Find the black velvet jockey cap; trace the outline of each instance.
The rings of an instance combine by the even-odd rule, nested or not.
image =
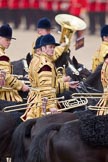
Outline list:
[[[36,39],[34,49],[36,49],[40,48],[40,42],[43,36],[41,36]]]
[[[0,29],[0,36],[11,39],[15,39],[16,41],[16,38],[12,38],[12,29],[9,24],[5,24],[1,26]]]
[[[51,29],[52,27],[50,20],[46,17],[44,17],[40,19],[39,20],[37,23],[37,28],[46,29]]]
[[[108,25],[104,25],[102,29],[101,30],[101,37],[106,36],[108,36]]]
[[[48,35],[43,36],[41,40],[40,41],[40,46],[42,47],[43,46],[55,44],[53,45],[58,46],[61,44],[55,42],[55,38],[50,34],[46,34]]]

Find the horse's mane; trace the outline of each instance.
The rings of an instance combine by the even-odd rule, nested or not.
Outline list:
[[[88,144],[94,146],[104,146],[108,147],[108,115],[98,116],[94,116],[91,115],[87,116],[83,116],[80,121],[81,125],[80,126],[80,131],[82,140]]]
[[[102,84],[101,81],[101,73],[102,65],[104,64],[100,64],[96,69],[85,81],[85,85],[89,85],[93,87],[95,86],[95,83],[98,87],[98,82],[99,80],[99,85],[101,90],[103,90]]]
[[[54,135],[56,135],[57,132],[61,129],[64,124],[65,126],[65,122],[67,123],[70,122],[77,121],[75,120],[81,117],[81,116],[91,114],[91,112],[89,111],[84,111],[73,113],[73,116],[75,116],[78,118],[74,118],[72,121],[72,119],[68,120],[64,122],[56,123],[56,122],[52,124],[53,123],[49,124],[47,125],[49,126],[45,126],[42,130],[41,128],[41,132],[40,130],[33,139],[30,146],[29,153],[28,157],[27,162],[31,162],[35,161],[36,162],[43,161],[43,160],[46,161],[48,160],[46,158],[45,160],[46,156],[45,152],[46,150],[46,140],[48,143],[48,140],[46,139],[48,139]],[[60,119],[59,113],[58,116]],[[62,119],[62,115],[61,113],[61,117]],[[56,115],[53,117],[57,117]]]
[[[36,123],[36,119],[29,119],[31,120],[27,120],[27,121],[20,124],[16,129],[13,134],[11,143],[12,151],[12,159],[16,158],[14,159],[21,162],[26,160],[25,159],[24,155],[25,155],[24,139],[27,138],[31,138],[31,132],[32,126]],[[22,157],[24,158],[24,159],[19,158]]]
[[[3,155],[5,154],[6,150],[8,150],[10,146],[10,142],[11,140],[12,134],[14,131],[16,127],[19,123],[19,116],[16,116],[16,113],[10,113],[0,112],[0,154]]]
[[[13,74],[18,75],[23,75],[24,73],[24,68],[23,59],[25,58],[22,58],[22,59],[14,61],[11,62],[12,66]],[[20,70],[19,71],[19,69],[20,69]]]
[[[70,49],[69,51],[63,52],[61,56],[54,62],[56,67],[56,68],[61,67],[63,67],[64,64],[66,68],[68,65],[68,59],[70,56]]]
[[[35,161],[36,162],[47,161],[47,158],[46,160],[44,159],[46,156],[46,152],[45,154],[46,149],[45,144],[46,142],[44,141],[47,141],[48,136],[49,138],[49,133],[55,134],[58,130],[59,132],[60,127],[61,129],[62,124],[49,124],[47,127],[46,129],[46,127],[42,129],[41,134],[40,133],[35,136],[31,143],[31,144],[28,157],[27,160],[27,162],[34,162],[34,159]],[[44,139],[43,137],[44,135]],[[35,159],[34,158],[35,156]]]

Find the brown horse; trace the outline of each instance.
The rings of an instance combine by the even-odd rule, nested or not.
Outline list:
[[[14,152],[13,150],[12,160],[15,162],[25,162],[27,158],[28,153],[31,143],[34,138],[40,131],[44,129],[44,127],[49,125],[51,123],[62,123],[73,120],[78,119],[80,115],[81,116],[85,114],[92,113],[90,112],[86,111],[83,111],[75,113],[70,113],[66,112],[57,114],[49,115],[40,118],[28,120],[27,121],[22,123],[18,126],[13,134],[12,145]]]
[[[30,148],[27,162],[78,162],[108,162],[108,116],[104,118],[102,115],[101,117],[91,116],[92,117],[87,116],[86,119],[80,120],[73,120],[73,121],[62,124],[53,124],[46,127],[39,133],[35,136],[31,144]],[[86,133],[83,132],[85,128],[86,128]]]

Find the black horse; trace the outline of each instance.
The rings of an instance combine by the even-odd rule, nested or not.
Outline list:
[[[19,113],[15,112],[8,113],[0,111],[0,162],[3,158],[4,159],[8,157],[11,157],[11,148],[10,146],[12,145],[10,145],[12,137],[12,134],[17,126],[21,123],[21,121],[19,117],[20,116]]]
[[[28,66],[26,58],[22,58],[22,59],[14,61],[11,62],[12,68],[12,73],[15,75],[22,75],[23,77],[27,75]],[[29,60],[29,55],[28,58]]]
[[[74,55],[71,60],[70,56],[70,50],[63,52],[63,53],[55,62],[55,64],[56,68],[65,66],[66,70],[66,75],[68,75],[70,76],[72,80],[76,80],[81,82],[81,86],[80,90],[77,91],[80,92],[82,87],[83,90],[82,91],[85,92],[85,91],[92,92],[102,92],[103,90],[103,89],[101,81],[101,72],[102,64],[98,66],[98,68],[92,73],[91,71],[84,67],[84,65],[79,63],[75,57]],[[13,74],[18,75],[20,76],[19,79],[26,80],[28,81],[27,74],[27,70],[31,61],[32,57],[30,53],[28,53],[26,57],[27,58],[25,58],[15,61],[12,62],[13,68]],[[24,75],[23,76],[22,79],[20,75]]]
[[[103,63],[101,64],[100,64],[92,74],[87,77],[89,78],[86,78],[85,82],[85,86],[92,88],[90,87],[92,87],[100,91],[101,92],[103,92],[103,87],[101,81],[101,71]]]
[[[101,82],[100,77],[101,77],[100,73],[101,71],[99,68],[99,75],[97,75],[97,72],[93,73],[93,74],[81,64],[80,64],[74,56],[72,57],[74,58],[70,59],[70,50],[63,52],[63,54],[55,61],[55,65],[57,69],[59,67],[63,67],[63,65],[65,65],[66,71],[66,75],[69,75],[71,78],[71,80],[75,80],[80,81],[80,85],[79,87],[75,89],[71,89],[68,91],[66,91],[62,94],[58,94],[57,96],[59,97],[64,95],[65,97],[65,99],[70,99],[72,94],[75,93],[98,93],[102,92],[100,87],[103,87],[101,86]],[[22,59],[17,62],[16,60],[14,63],[15,68],[16,66],[14,73],[20,74],[21,75],[25,68],[23,62],[26,62],[28,68],[32,58],[30,53],[28,53],[26,57],[26,59]],[[95,105],[98,101],[97,99],[89,99],[89,104]],[[18,66],[17,64],[21,64],[22,68],[21,69],[17,69]],[[27,98],[27,95],[24,93],[22,93],[23,96],[24,94],[26,95],[22,98]],[[20,70],[24,69],[23,70],[21,73]],[[95,82],[96,84],[97,82],[97,88],[96,86]],[[17,70],[19,71],[17,72],[16,70]],[[95,81],[99,80],[98,81],[98,82]]]
[[[73,80],[82,81],[82,80],[87,78],[91,73],[90,71],[83,66],[83,64],[80,64],[75,57],[74,55],[71,60],[70,55],[70,50],[69,50],[65,52],[63,52],[63,53],[54,63],[56,68],[61,67],[63,67],[65,64],[66,75],[69,75],[72,79]],[[28,67],[30,63],[32,58],[29,52],[26,57],[26,60],[28,65]],[[72,67],[73,65],[73,69]],[[77,71],[77,75],[76,73]]]
[[[20,118],[21,115],[23,115],[25,110],[23,110],[17,111],[13,109],[27,108],[26,107],[26,105],[20,106],[26,102],[21,103],[23,102],[15,102],[3,100],[0,100],[0,124],[1,122],[0,127],[0,162],[6,162],[6,158],[9,157],[11,157],[11,150],[10,152],[11,147],[10,146],[12,134],[17,126],[23,121]]]
[[[102,64],[98,66],[96,70],[92,73],[91,71],[84,67],[84,65],[78,62],[74,55],[71,60],[70,55],[70,50],[63,52],[63,54],[55,61],[55,65],[57,67],[55,68],[62,67],[65,65],[66,75],[68,75],[70,76],[72,80],[76,80],[82,82],[80,83],[84,82],[84,84],[82,84],[81,85],[82,89],[84,89],[84,85],[88,91],[94,92],[92,91],[96,92],[97,89],[97,92],[102,92],[103,90],[102,84],[101,81],[101,72]],[[19,60],[15,61],[12,62],[13,70],[13,74],[21,76],[20,75],[24,76],[22,78],[20,77],[18,78],[24,80],[28,80],[27,75],[27,71],[32,58],[32,56],[29,52],[26,56],[26,58],[23,58]]]
[[[72,80],[76,80],[80,82],[80,89],[78,89],[78,93],[79,91],[80,93],[82,88],[82,92],[89,92],[93,93],[91,92],[99,93],[103,92],[103,89],[101,81],[101,71],[103,63],[99,65],[93,73],[91,71],[84,67],[84,65],[78,62],[78,61],[75,57],[74,55],[71,60],[70,55],[70,51],[65,52],[67,53],[64,52],[61,57],[58,58],[55,63],[56,67],[62,66],[65,65],[66,67],[66,75],[69,75],[70,76]]]
[[[27,162],[46,162],[44,161],[53,162],[64,162],[68,161],[69,162],[108,162],[108,116],[94,116],[88,115],[84,118],[79,120],[74,120],[70,122],[67,122],[63,124],[53,124],[46,127],[40,132],[36,135],[31,143]]]
[[[88,82],[85,81],[88,77],[92,75],[90,71],[87,69],[81,64],[80,64],[74,56],[72,57],[74,58],[70,59],[70,50],[68,51],[63,53],[55,62],[55,64],[56,68],[61,67],[64,65],[65,65],[66,71],[66,75],[69,75],[71,78],[71,80],[75,80],[80,81],[80,85],[79,87],[75,89],[70,89],[69,91],[65,91],[63,94],[59,94],[56,96],[60,97],[61,96],[65,96],[65,99],[69,99],[73,96],[70,96],[74,93],[90,93],[88,92],[94,93],[92,92],[97,93],[101,91],[91,86],[90,85],[89,83],[91,83],[92,81],[88,83]],[[32,58],[30,53],[28,53],[26,57],[25,62],[27,62],[28,68]],[[99,101],[96,99],[89,99],[89,103],[93,105],[94,105]],[[20,63],[22,67],[22,60],[24,59],[22,59],[18,61],[18,65]],[[20,74],[23,72],[20,72],[21,69],[16,69],[19,70],[19,73],[17,72],[13,72],[19,74]],[[19,67],[15,65],[16,63],[17,65],[17,61],[16,61],[14,65],[15,67]],[[28,95],[25,95],[25,99],[27,96]],[[23,68],[22,68],[23,70],[25,69]],[[94,77],[89,77],[92,78]],[[25,94],[24,92],[23,95]],[[90,80],[92,79],[88,79]],[[96,78],[95,79],[96,81]]]
[[[69,56],[68,61],[68,65],[66,69],[66,74],[70,76],[72,79],[73,80],[83,81],[87,79],[91,74],[91,71],[86,68],[85,67],[83,64],[79,63],[77,59],[76,59],[74,55],[71,60]]]
[[[67,113],[67,112],[56,114],[51,115],[47,115],[47,116],[36,119],[27,120],[27,121],[19,125],[16,129],[13,134],[12,143],[12,147],[14,151],[13,150],[12,159],[15,162],[22,162],[26,161],[27,157],[31,144],[31,143],[36,135],[43,130],[45,126],[47,126],[52,123],[63,123],[69,121],[71,121],[77,119],[81,116],[87,114],[92,114],[92,112],[88,111],[80,111],[76,113]]]

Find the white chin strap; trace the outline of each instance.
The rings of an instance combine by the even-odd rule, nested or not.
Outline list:
[[[79,75],[79,71],[71,64],[68,62],[68,64],[69,68],[73,71],[75,75]]]
[[[23,59],[24,68],[27,73],[28,71],[28,65],[26,59]]]

